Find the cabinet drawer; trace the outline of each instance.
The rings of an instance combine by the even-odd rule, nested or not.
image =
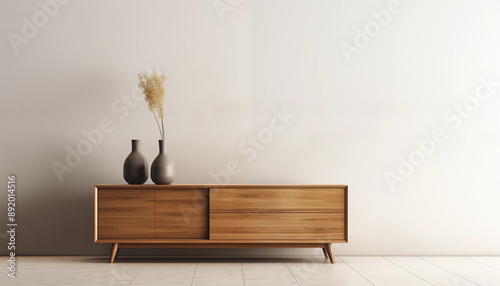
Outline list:
[[[345,240],[345,222],[343,213],[210,213],[210,239],[265,239],[269,240],[276,239],[296,239],[314,239]]]
[[[97,236],[99,239],[112,238],[155,238],[155,190],[139,190],[117,189],[106,189],[104,190],[98,190],[97,199],[97,215],[98,223]]]
[[[156,238],[169,239],[208,239],[208,194],[206,189],[170,189],[168,190],[156,190]]]
[[[210,189],[210,211],[213,212],[344,212],[346,191],[342,188],[321,189],[311,188],[282,188],[278,189],[266,188],[245,188],[243,189],[220,188],[216,189]]]

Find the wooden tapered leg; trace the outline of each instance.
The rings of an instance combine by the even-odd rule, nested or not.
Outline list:
[[[118,243],[114,243],[112,246],[111,250],[110,259],[109,263],[113,263],[115,258],[118,251]]]
[[[328,243],[326,244],[325,245],[330,261],[332,262],[330,263],[335,263],[335,261],[334,257],[331,243]]]
[[[325,258],[329,258],[326,248],[327,247],[324,247],[322,248]]]

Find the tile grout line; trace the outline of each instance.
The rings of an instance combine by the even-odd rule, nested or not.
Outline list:
[[[133,282],[144,268],[147,264],[146,262],[134,277],[127,285],[131,285]]]
[[[192,280],[190,285],[192,286],[193,285],[196,274],[196,273],[198,266],[200,258],[198,255],[197,260],[196,266],[194,271]]]
[[[281,257],[282,261],[285,265],[288,270],[296,282],[298,286],[300,286],[300,284],[298,280],[297,279],[294,274],[288,266],[282,255]]]
[[[420,279],[430,284],[430,285],[437,286],[435,285],[434,284],[419,276],[405,268],[384,256],[381,257],[385,259],[386,259],[386,260],[402,269],[405,271],[406,271],[411,274]]]
[[[193,286],[194,280],[194,279],[196,276],[196,270],[198,270],[198,264],[200,264],[200,258],[198,255],[196,258],[196,265],[194,269],[193,278],[192,280],[191,278],[191,286]]]
[[[363,278],[369,283],[375,286],[375,284],[373,283],[363,275],[360,273],[345,261],[339,256],[336,257],[339,259],[349,267],[353,270],[359,275]]]
[[[458,274],[448,270],[442,267],[431,262],[426,260],[421,257],[417,257],[419,256],[416,257],[422,260],[439,268],[443,269],[443,270],[448,272],[459,277],[468,281],[474,284],[479,285],[481,285],[464,277]]]
[[[71,275],[77,272],[78,268],[75,268],[75,269],[63,278],[63,279],[56,283],[56,286],[59,285]],[[89,262],[89,261],[85,261],[84,264],[90,263]]]
[[[57,283],[56,282],[56,286],[59,285],[71,275],[75,273],[77,270],[76,268],[75,270],[74,270],[67,275],[61,280]]]
[[[467,256],[463,257],[466,258],[477,263],[490,267],[496,270],[499,270],[500,272],[500,269],[497,268],[487,264],[473,259],[469,257],[465,257]]]
[[[243,259],[240,255],[240,262],[242,274],[243,280],[243,285],[246,286],[245,275],[244,276],[243,263]]]

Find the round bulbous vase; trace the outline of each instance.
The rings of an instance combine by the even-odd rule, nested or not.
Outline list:
[[[164,140],[159,140],[159,154],[154,160],[151,166],[151,178],[154,183],[158,185],[169,185],[174,181],[175,173],[173,161],[168,157],[165,151],[165,144]]]
[[[132,149],[131,153],[127,157],[123,165],[123,176],[126,182],[130,184],[144,184],[148,179],[148,164],[145,158],[139,150],[140,144],[140,140],[132,140]]]

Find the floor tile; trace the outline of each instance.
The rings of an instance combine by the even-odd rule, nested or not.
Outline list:
[[[454,274],[432,264],[428,262],[417,257],[404,257],[398,256],[396,257],[384,257],[387,259],[397,265],[412,273],[426,281],[434,285],[439,286],[458,285],[469,286],[478,285],[474,283]]]
[[[200,258],[195,273],[192,285],[195,286],[209,286],[213,285],[216,286],[244,286],[243,272],[240,258]]]
[[[59,283],[58,286],[71,285],[129,285],[130,283],[142,269],[145,266],[137,265],[129,265],[107,264],[98,266],[94,265],[80,268],[71,274]]]
[[[485,286],[496,286],[500,285],[500,270],[495,269],[491,267],[464,257],[421,257],[422,259],[468,280],[477,284]]]
[[[14,279],[7,276],[7,267],[0,267],[0,285],[56,285],[67,277],[72,273],[85,264],[80,257],[48,257],[44,256],[28,257],[16,257],[16,278]]]
[[[373,285],[341,260],[336,258],[336,263],[332,264],[327,258],[315,256],[317,257],[306,257],[302,258],[298,257],[293,258],[285,257],[284,260],[294,277],[299,283],[302,286],[328,286],[332,285],[339,286],[366,286]]]
[[[473,257],[467,257],[467,258],[480,263],[487,265],[496,269],[500,270],[500,257],[498,256],[475,256]]]
[[[136,277],[135,277],[130,285],[134,286],[145,285],[166,285],[187,286],[191,285],[194,277],[197,266],[197,259],[191,259],[187,260],[179,259],[174,259],[172,260],[163,260],[162,263],[150,263],[145,265]]]
[[[245,286],[261,286],[259,285],[287,286],[291,285],[295,286],[299,285],[284,262],[282,258],[242,258],[242,264]]]
[[[70,274],[62,273],[57,273],[33,272],[29,274],[17,274],[15,279],[2,275],[0,278],[0,285],[18,286],[35,286],[33,285],[42,286],[51,286],[56,285],[66,278]]]
[[[403,285],[407,286],[414,285],[433,285],[428,282],[405,270],[384,258],[382,257],[371,257],[349,256],[344,256],[339,258],[374,285]]]
[[[6,267],[0,268],[0,285],[25,286],[84,285],[130,285],[134,286],[145,285],[205,286],[216,285],[244,286],[265,285],[322,286],[333,285],[337,286],[402,285],[436,285],[440,286],[475,285],[496,286],[500,285],[500,257],[377,257],[342,256],[336,258],[336,264],[331,264],[326,258],[316,255],[278,257],[274,256],[258,257],[152,257],[123,257],[111,265],[106,257],[19,257],[16,261],[16,279],[8,278]]]

